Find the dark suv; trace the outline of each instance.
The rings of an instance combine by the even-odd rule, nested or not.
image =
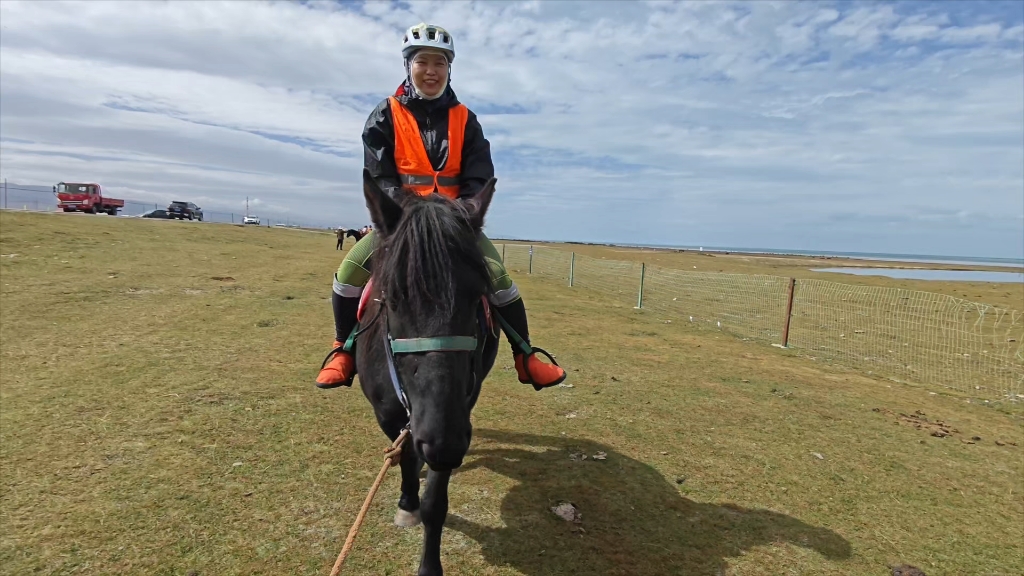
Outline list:
[[[203,222],[203,213],[201,208],[190,202],[173,201],[167,208],[167,217],[172,218],[183,219],[187,217],[190,220],[197,219]]]

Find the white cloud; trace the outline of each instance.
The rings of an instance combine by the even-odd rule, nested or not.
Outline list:
[[[852,39],[856,47],[861,50],[866,50],[875,46],[881,39],[886,29],[898,21],[899,17],[892,6],[870,6],[857,9],[833,25],[829,30],[833,35]]]
[[[404,4],[370,2],[360,5],[236,2],[123,3],[0,2],[0,97],[0,168],[7,179],[33,185],[79,178],[97,181],[126,196],[154,202],[185,196],[200,199],[207,210],[241,211],[246,195],[263,199],[261,208],[323,224],[361,224],[367,220],[360,192],[361,128],[370,109],[403,80],[399,39],[405,27],[422,19],[443,24],[457,37],[453,84],[461,99],[478,113],[493,150],[500,186],[488,220],[490,234],[567,239],[785,247],[1021,255],[1024,232],[1016,215],[1024,214],[1024,32],[1021,22],[994,13],[948,15],[944,5],[693,2],[689,3],[435,2]],[[898,235],[885,221],[906,222]]]
[[[918,41],[937,37],[940,33],[941,27],[929,24],[905,24],[897,27],[891,32],[891,36],[897,40],[906,41]]]
[[[993,41],[999,38],[1002,28],[1000,24],[996,23],[966,27],[952,27],[942,30],[941,35],[944,40],[951,42],[966,42]]]

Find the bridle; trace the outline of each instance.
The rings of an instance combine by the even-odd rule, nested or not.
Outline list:
[[[483,354],[488,334],[496,335],[496,330],[491,320],[490,306],[485,296],[481,297],[480,305],[477,310],[479,331],[475,336],[455,335],[396,339],[391,336],[385,295],[381,292],[380,298],[375,299],[378,303],[377,312],[365,328],[361,329],[360,333],[380,319],[383,323],[382,333],[389,374],[396,394],[401,402],[409,419],[405,427],[411,427],[411,406],[396,368],[395,356],[401,354],[410,354],[430,352],[473,352],[472,388],[468,397],[472,399],[478,396],[482,383],[479,378],[483,370]]]

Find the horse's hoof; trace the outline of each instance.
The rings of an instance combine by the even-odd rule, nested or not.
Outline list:
[[[397,510],[394,520],[394,524],[399,527],[407,528],[416,526],[422,523],[419,511],[410,512],[400,509]]]

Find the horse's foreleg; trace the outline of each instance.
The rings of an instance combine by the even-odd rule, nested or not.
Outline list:
[[[427,481],[422,500],[420,512],[424,527],[424,537],[422,553],[418,576],[442,576],[443,572],[440,557],[441,534],[448,510],[448,487],[451,471],[438,472],[440,471],[428,470]]]
[[[404,444],[400,464],[402,477],[401,488],[401,494],[394,522],[396,526],[405,527],[412,527],[420,524],[419,473],[423,466],[423,462],[419,460],[412,446],[411,436]]]

